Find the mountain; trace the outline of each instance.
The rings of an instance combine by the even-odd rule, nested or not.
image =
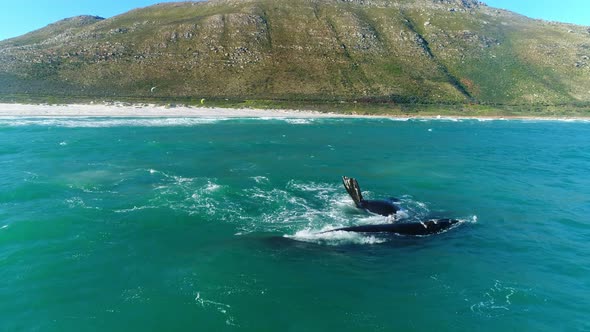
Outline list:
[[[586,27],[531,19],[508,11],[492,8],[476,0],[218,0],[220,1],[167,3],[134,10],[108,19],[91,16],[80,16],[61,21],[19,37],[0,42],[0,95],[44,95],[135,98],[174,97],[327,101],[348,100],[406,103],[473,103],[505,105],[539,105],[590,104],[590,28]]]

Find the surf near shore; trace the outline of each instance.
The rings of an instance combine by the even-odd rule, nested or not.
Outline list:
[[[206,107],[176,106],[167,106],[151,104],[134,104],[113,102],[113,103],[79,104],[63,104],[59,105],[39,104],[24,104],[0,103],[0,117],[134,117],[153,117],[212,118],[216,119],[227,118],[385,118],[405,120],[412,119],[422,119],[429,120],[433,119],[452,120],[467,120],[471,119],[480,120],[527,120],[550,121],[590,121],[590,118],[580,117],[499,116],[491,115],[478,116],[428,115],[380,114],[376,115],[356,114],[345,114],[334,112],[324,112],[305,110],[273,109],[238,108]]]

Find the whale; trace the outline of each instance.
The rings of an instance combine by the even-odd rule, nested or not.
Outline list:
[[[444,218],[442,219],[430,219],[419,222],[412,222],[406,223],[402,222],[382,224],[375,224],[346,227],[328,230],[320,233],[321,234],[332,232],[341,231],[361,233],[392,233],[400,235],[411,235],[415,236],[430,235],[440,233],[450,228],[454,225],[460,222],[461,220]]]
[[[343,176],[342,179],[345,188],[348,193],[353,200],[357,208],[365,210],[372,213],[387,216],[395,215],[400,208],[395,204],[397,200],[394,198],[387,200],[365,200],[362,195],[361,190],[356,179]]]
[[[422,221],[414,222],[398,222],[382,224],[377,224],[353,226],[334,229],[322,232],[320,234],[339,231],[355,232],[360,233],[393,233],[401,235],[417,235],[415,236],[436,234],[450,228],[461,221],[457,219],[443,218],[431,218]],[[343,176],[342,179],[344,186],[354,202],[357,208],[365,210],[372,213],[389,217],[394,215],[401,209],[396,203],[396,199],[392,198],[388,200],[365,200],[362,196],[360,188],[356,179]]]

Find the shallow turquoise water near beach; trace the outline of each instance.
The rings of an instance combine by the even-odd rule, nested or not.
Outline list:
[[[475,331],[559,331],[590,330],[590,148],[590,122],[480,121],[349,119],[182,119],[0,118],[0,331]],[[399,197],[408,218],[433,216],[459,218],[464,222],[445,233],[421,238],[339,233],[315,234],[319,231],[343,226],[385,222],[384,218],[357,211],[340,182],[341,175],[356,176],[367,198]]]

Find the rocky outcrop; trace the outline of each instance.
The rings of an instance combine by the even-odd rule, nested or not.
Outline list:
[[[432,0],[434,3],[451,5],[456,6],[457,6],[464,8],[473,8],[485,5],[485,3],[481,1],[473,0]]]

